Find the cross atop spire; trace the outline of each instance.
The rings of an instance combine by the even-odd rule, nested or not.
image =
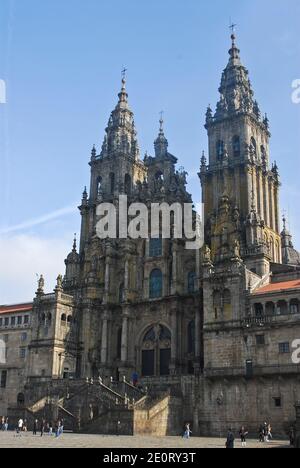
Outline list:
[[[163,120],[164,115],[164,111],[161,111],[160,114],[160,121],[159,119],[160,127],[160,132],[163,133],[164,129],[163,130],[164,118]]]
[[[77,250],[77,235],[75,232],[74,236],[73,247],[73,252],[76,252]]]

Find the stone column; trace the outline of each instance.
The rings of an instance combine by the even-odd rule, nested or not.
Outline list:
[[[178,354],[178,339],[177,314],[177,310],[173,310],[171,313],[171,324],[172,328],[171,339],[171,358],[170,371],[171,375],[177,374],[176,373],[177,362]]]
[[[264,205],[263,183],[263,179],[261,169],[258,172],[258,185],[259,203],[259,213],[262,220],[265,220]]]
[[[177,261],[178,249],[176,240],[175,239],[173,243],[172,256],[172,276],[171,291],[171,295],[175,295],[177,291],[177,285],[178,287],[177,280]]]
[[[195,374],[199,374],[200,372],[200,366],[201,346],[201,325],[200,314],[200,310],[196,309],[195,320],[195,359],[194,368]]]
[[[109,300],[110,286],[110,269],[111,261],[109,257],[106,257],[105,270],[105,290],[103,303],[107,304]]]
[[[121,360],[123,364],[127,362],[128,358],[128,318],[127,316],[123,316],[122,331],[122,335],[121,354]]]
[[[240,202],[240,169],[238,165],[235,169],[235,183],[236,201],[236,206],[238,206],[240,210],[241,209]]]
[[[102,323],[102,331],[101,350],[101,364],[106,366],[107,362],[108,340],[108,319],[107,315],[104,315]]]
[[[264,206],[265,218],[265,222],[267,227],[270,227],[270,214],[269,195],[269,191],[268,176],[264,176],[263,184],[264,200]]]

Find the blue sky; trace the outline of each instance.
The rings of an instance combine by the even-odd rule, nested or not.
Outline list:
[[[272,132],[272,159],[278,162],[283,182],[281,204],[288,212],[296,243],[300,248],[300,222],[298,218],[300,198],[299,177],[300,140],[299,136],[300,106],[291,103],[292,81],[300,77],[299,0],[213,0],[209,2],[197,0],[106,1],[102,0],[0,0],[0,77],[7,83],[7,104],[0,106],[0,197],[2,203],[0,229],[23,225],[19,229],[0,235],[0,264],[7,266],[0,274],[0,303],[29,300],[35,289],[35,274],[44,272],[49,291],[58,273],[63,272],[63,260],[71,246],[74,232],[79,232],[80,218],[77,208],[84,185],[89,185],[89,161],[92,144],[100,147],[109,115],[116,102],[122,66],[128,67],[128,89],[131,107],[134,112],[142,155],[147,151],[152,152],[154,139],[158,131],[159,111],[165,110],[165,125],[171,151],[189,173],[189,187],[195,201],[200,200],[200,186],[196,175],[202,150],[207,148],[207,139],[203,124],[207,104],[216,104],[221,73],[227,62],[230,43],[229,21],[231,17],[238,24],[237,36],[243,62],[249,70],[254,89],[262,111],[268,113]],[[39,225],[30,222],[38,219]]]

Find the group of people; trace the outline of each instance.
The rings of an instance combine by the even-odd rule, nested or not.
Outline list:
[[[39,431],[41,438],[46,434],[51,437],[54,433],[56,437],[62,436],[64,429],[64,424],[63,420],[58,420],[53,426],[53,422],[48,422],[43,418],[39,423],[39,419],[35,419],[33,425],[33,435],[36,436]],[[20,436],[24,432],[28,431],[27,425],[27,421],[20,418],[17,425],[16,434]]]
[[[272,429],[271,424],[269,424],[265,422],[265,423],[260,426],[259,429],[259,442],[263,443],[265,442],[269,443],[273,440]],[[226,448],[230,449],[234,448],[235,442],[235,437],[232,429],[230,428],[228,431],[226,443]],[[242,426],[239,432],[242,447],[246,447],[247,445],[247,437],[249,433],[244,426]]]
[[[270,443],[273,439],[272,430],[271,424],[269,424],[265,422],[265,423],[260,426],[259,431],[259,442],[263,443],[264,442]]]
[[[9,421],[7,417],[3,416],[1,418],[1,431],[6,431],[7,433],[9,425]]]

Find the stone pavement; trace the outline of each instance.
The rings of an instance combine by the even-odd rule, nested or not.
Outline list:
[[[167,448],[184,449],[207,448],[224,448],[225,444],[225,439],[211,438],[192,438],[188,441],[178,437],[166,437],[162,438],[150,437],[126,437],[74,434],[65,434],[57,439],[53,436],[44,435],[44,437],[34,436],[30,433],[24,434],[20,437],[11,432],[5,433],[0,431],[0,448],[126,448],[143,448],[162,449]],[[260,444],[256,441],[248,441],[248,448],[285,448],[289,446],[287,441],[274,442],[267,444]],[[240,442],[237,438],[236,443],[236,448],[240,448]]]

